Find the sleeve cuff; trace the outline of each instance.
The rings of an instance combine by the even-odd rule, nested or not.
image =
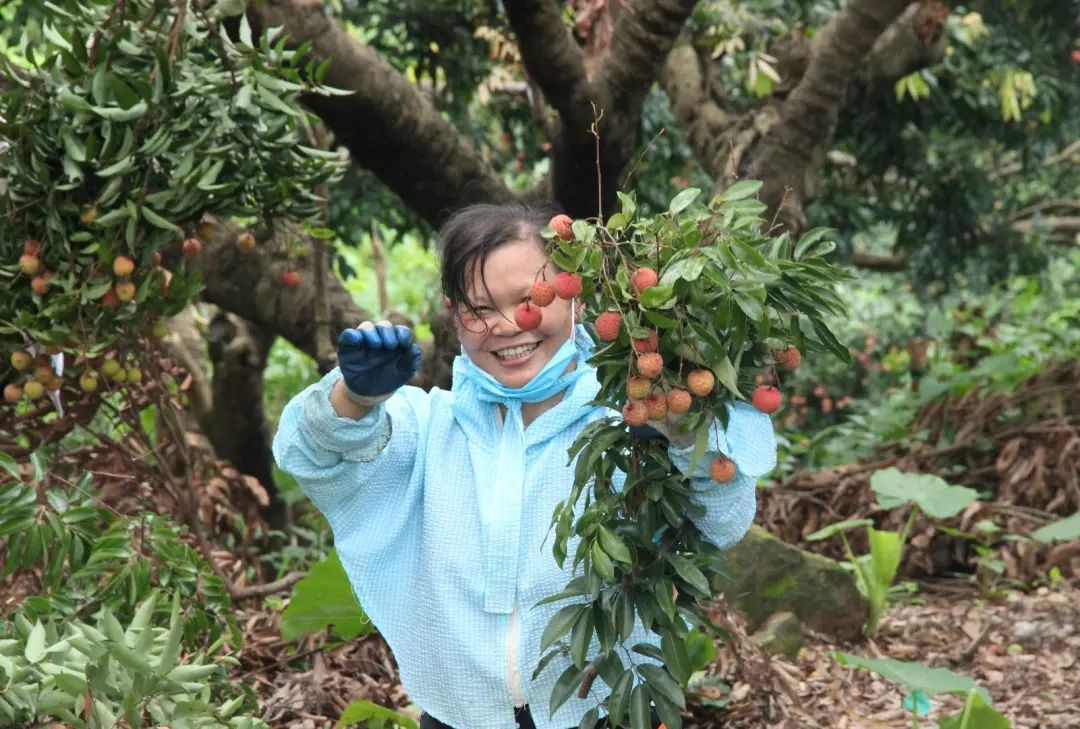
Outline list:
[[[302,404],[301,426],[310,441],[329,452],[340,454],[343,459],[355,461],[372,461],[385,449],[392,433],[390,420],[384,401],[374,405],[366,415],[359,419],[343,418],[336,413],[329,399],[331,390],[341,377],[340,370],[336,368],[325,375],[320,382],[307,393]]]
[[[740,473],[755,478],[762,476],[775,468],[777,446],[772,420],[768,415],[757,410],[747,403],[728,404],[728,425],[725,430],[718,420],[712,423],[706,452],[720,452],[735,463]],[[694,451],[694,444],[682,448],[671,447],[670,452],[676,461],[688,463]],[[708,475],[709,462],[704,458],[697,470],[704,470],[704,476]]]

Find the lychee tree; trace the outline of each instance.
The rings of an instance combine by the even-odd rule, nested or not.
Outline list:
[[[848,275],[825,259],[834,246],[825,229],[812,230],[796,241],[787,232],[772,236],[760,216],[767,206],[753,197],[761,183],[742,180],[702,205],[696,188],[678,193],[665,213],[649,217],[637,216],[634,197],[620,193],[621,210],[605,220],[553,221],[546,231],[550,254],[586,305],[598,344],[591,361],[597,368],[600,387],[596,402],[622,414],[595,421],[585,428],[568,453],[575,462],[574,487],[552,516],[554,558],[562,565],[570,557],[576,576],[552,601],[571,600],[554,616],[543,635],[539,674],[555,655],[568,654],[573,662],[557,680],[551,699],[552,712],[574,694],[585,695],[598,675],[613,689],[604,706],[613,724],[646,727],[651,700],[668,728],[677,729],[692,666],[687,649],[692,623],[712,629],[699,600],[712,596],[712,578],[723,571],[721,551],[706,540],[689,517],[700,514],[687,479],[671,462],[666,439],[656,438],[652,424],[692,449],[691,473],[709,448],[713,421],[728,424],[729,405],[748,398],[757,409],[770,414],[780,406],[781,390],[753,384],[763,370],[782,385],[783,374],[797,367],[803,352],[848,358],[848,352],[825,325],[825,318],[844,312],[833,286]],[[623,646],[625,655],[642,655],[641,662],[625,665],[616,648],[628,639],[637,621],[659,636],[661,648]],[[708,468],[719,489],[736,476],[737,464],[721,455]],[[595,708],[580,726],[593,726],[600,718]],[[541,301],[528,303],[530,311],[542,314]],[[538,282],[536,291],[546,298],[546,287]],[[620,488],[616,472],[626,475]]]
[[[4,382],[5,408],[32,415],[45,389],[53,392],[53,405],[101,397],[103,379],[112,390],[140,380],[139,340],[162,336],[162,319],[180,311],[201,286],[190,262],[202,255],[199,224],[208,213],[221,220],[240,215],[268,225],[283,218],[313,222],[323,213],[322,200],[312,191],[341,173],[339,156],[310,146],[313,117],[299,106],[299,95],[334,93],[319,82],[327,70],[313,66],[304,47],[288,49],[279,30],[270,29],[255,39],[244,17],[239,20],[234,38],[225,32],[218,5],[190,0],[130,0],[118,3],[83,3],[67,0],[42,6],[42,38],[0,58],[8,85],[0,88],[0,154],[5,172],[0,182],[0,325],[0,382]],[[236,242],[242,253],[254,249],[254,236],[241,234]]]

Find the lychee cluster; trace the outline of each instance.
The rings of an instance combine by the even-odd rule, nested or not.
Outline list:
[[[523,302],[516,307],[514,317],[516,325],[523,331],[529,331],[538,328],[542,322],[541,308],[551,305],[556,299],[573,300],[581,294],[583,285],[581,277],[576,274],[568,272],[559,272],[551,282],[543,278],[535,281],[530,292],[529,300]],[[573,221],[569,216],[561,214],[555,216],[549,221],[549,225],[559,237],[570,241],[573,237],[571,226]]]

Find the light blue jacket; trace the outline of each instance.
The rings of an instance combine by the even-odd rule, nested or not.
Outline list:
[[[520,513],[493,513],[489,505],[501,424],[496,405],[479,403],[469,382],[455,383],[451,391],[402,388],[359,421],[336,416],[328,395],[341,374],[335,369],[287,403],[272,448],[279,467],[291,474],[326,517],[334,533],[335,544],[357,597],[395,655],[406,692],[427,713],[457,729],[514,729],[514,704],[529,703],[538,729],[564,729],[575,725],[611,691],[599,678],[587,700],[572,698],[550,719],[548,708],[554,681],[570,663],[557,658],[533,681],[542,633],[549,620],[567,601],[535,606],[538,600],[561,591],[572,576],[570,558],[562,571],[552,557],[549,525],[556,504],[571,491],[574,469],[567,465],[567,450],[585,424],[612,413],[603,407],[587,406],[600,389],[594,376],[581,377],[559,404],[537,417],[525,430],[526,470]],[[739,468],[735,481],[719,486],[707,476],[713,453],[702,458],[692,481],[707,512],[696,523],[709,540],[723,549],[736,543],[750,526],[756,510],[755,480],[775,466],[776,445],[770,419],[744,403],[733,407],[726,434],[717,424],[711,439]],[[518,530],[518,553],[485,565],[484,534],[494,528]],[[510,579],[516,586],[512,613],[484,611],[485,583]],[[693,448],[669,450],[673,461],[685,473]],[[639,625],[626,645],[658,641]],[[646,660],[635,653],[623,656],[625,664]]]

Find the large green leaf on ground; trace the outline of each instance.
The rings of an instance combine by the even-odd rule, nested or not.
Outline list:
[[[871,478],[870,485],[876,494],[880,505],[887,509],[895,508],[906,503],[914,503],[930,517],[941,519],[952,517],[956,515],[977,498],[977,492],[970,488],[948,484],[945,480],[935,474],[916,474],[903,472],[893,467],[875,472]]]
[[[349,639],[368,634],[374,628],[355,597],[344,569],[335,551],[331,551],[327,559],[313,566],[309,574],[295,585],[290,603],[282,615],[281,624],[282,637],[286,640],[293,640],[329,628],[339,637]]]

